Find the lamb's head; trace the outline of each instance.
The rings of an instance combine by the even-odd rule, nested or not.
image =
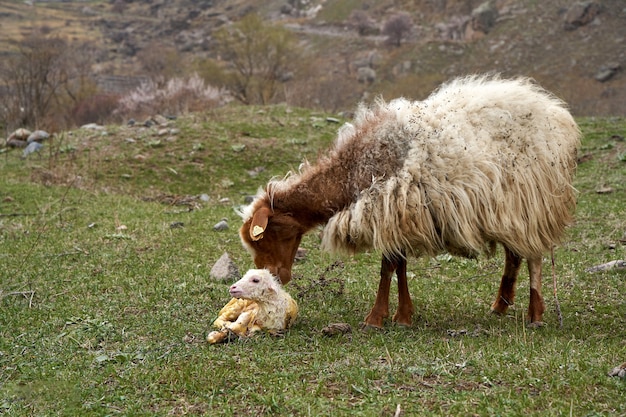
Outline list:
[[[230,287],[229,291],[231,296],[235,298],[240,298],[258,301],[264,301],[277,294],[280,287],[274,276],[266,269],[251,269],[238,281]]]
[[[244,223],[240,230],[240,236],[244,246],[252,256],[256,267],[267,269],[272,274],[280,278],[283,285],[291,280],[291,271],[297,250],[305,230],[289,213],[285,213],[271,207],[267,199],[257,199],[246,210],[244,214]]]

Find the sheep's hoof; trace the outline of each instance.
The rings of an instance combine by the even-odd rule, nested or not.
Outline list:
[[[503,305],[498,305],[498,306],[494,303],[490,310],[490,314],[500,316],[506,316],[508,312],[509,308],[513,304],[507,305],[509,304],[502,306]]]
[[[361,324],[360,329],[361,331],[366,333],[383,331],[385,327],[370,324],[365,322]]]

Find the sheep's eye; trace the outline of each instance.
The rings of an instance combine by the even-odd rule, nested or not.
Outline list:
[[[252,277],[252,282],[254,283],[258,283],[260,282],[259,278],[255,278],[257,277],[253,278]]]

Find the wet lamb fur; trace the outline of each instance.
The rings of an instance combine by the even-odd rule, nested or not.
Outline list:
[[[297,305],[295,301],[282,287],[281,283],[268,271],[264,269],[251,269],[242,278],[230,287],[230,293],[232,297],[247,300],[254,301],[258,307],[254,319],[250,324],[260,329],[265,330],[271,333],[278,333],[290,327],[296,317],[297,311]]]
[[[303,234],[319,225],[324,225],[322,245],[327,250],[353,253],[368,250],[382,252],[381,281],[375,305],[364,323],[379,328],[388,314],[389,283],[394,270],[398,276],[399,304],[394,320],[409,326],[413,309],[406,285],[406,256],[434,255],[444,252],[473,258],[481,253],[492,255],[498,242],[505,247],[505,265],[499,291],[491,310],[502,314],[514,300],[516,279],[523,259],[527,260],[531,284],[528,318],[531,323],[540,324],[545,307],[541,293],[541,258],[562,240],[565,229],[572,221],[576,195],[572,184],[580,138],[579,129],[563,102],[526,78],[507,80],[494,76],[472,76],[454,80],[442,86],[424,101],[394,100],[388,103],[380,100],[370,107],[360,106],[353,122],[341,128],[333,148],[313,165],[305,165],[299,173],[271,182],[242,213],[244,223],[240,232],[243,244],[252,254],[257,267],[265,267],[280,277],[283,283],[290,281],[293,256]]]

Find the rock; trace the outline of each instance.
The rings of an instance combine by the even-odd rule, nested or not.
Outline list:
[[[31,133],[28,129],[20,128],[9,135],[6,141],[6,146],[14,148],[24,148],[27,144],[27,140]]]
[[[471,18],[471,26],[474,31],[479,31],[486,34],[492,29],[495,24],[498,17],[498,10],[493,2],[490,0],[481,4],[476,8],[472,11]]]
[[[258,166],[249,171],[248,169],[247,173],[250,177],[254,178],[258,176],[261,172],[265,171],[265,167],[261,166]]]
[[[218,280],[224,281],[231,280],[237,280],[241,278],[238,267],[234,263],[230,258],[230,257],[226,251],[212,267],[210,273],[211,278]]]
[[[374,69],[367,67],[360,67],[357,71],[357,81],[361,83],[373,83],[376,79],[376,72]]]
[[[19,128],[12,133],[7,140],[7,141],[13,139],[24,141],[26,141],[31,134],[32,133],[30,130],[23,128]]]
[[[298,247],[294,258],[297,261],[302,261],[306,259],[307,257],[307,249],[300,247]]]
[[[18,148],[22,148],[26,147],[27,143],[25,140],[23,140],[8,138],[6,144],[7,147]]]
[[[38,142],[40,143],[49,138],[51,136],[45,131],[41,130],[37,130],[33,132],[28,136],[27,141],[29,143],[34,142]]]
[[[434,26],[439,32],[442,39],[447,40],[461,41],[465,38],[468,26],[471,28],[469,16],[454,16],[446,23],[441,23]]]
[[[155,115],[152,119],[154,122],[161,126],[167,126],[168,122],[168,119],[165,117],[161,115]]]
[[[626,260],[615,260],[602,264],[598,265],[585,269],[585,272],[591,273],[617,269],[617,270],[626,269]]]
[[[221,231],[228,230],[229,227],[227,222],[226,219],[223,219],[217,223],[213,226],[213,230],[217,231]]]
[[[626,362],[625,362],[609,371],[608,375],[611,376],[615,376],[621,378],[626,378]]]
[[[94,130],[98,131],[102,131],[105,129],[104,126],[99,125],[96,123],[90,123],[81,126],[81,129]]]
[[[613,62],[605,65],[601,66],[599,70],[594,77],[597,81],[601,82],[605,82],[611,79],[617,72],[621,70],[621,64]]]
[[[601,10],[600,4],[592,1],[582,1],[573,4],[566,12],[564,18],[564,30],[574,30],[589,23],[594,20]]]
[[[22,157],[25,158],[29,155],[35,152],[39,152],[43,147],[42,143],[36,142],[30,142],[23,151],[23,153]]]
[[[321,331],[323,335],[330,337],[343,334],[347,334],[352,332],[351,326],[347,323],[332,323],[322,329]]]

